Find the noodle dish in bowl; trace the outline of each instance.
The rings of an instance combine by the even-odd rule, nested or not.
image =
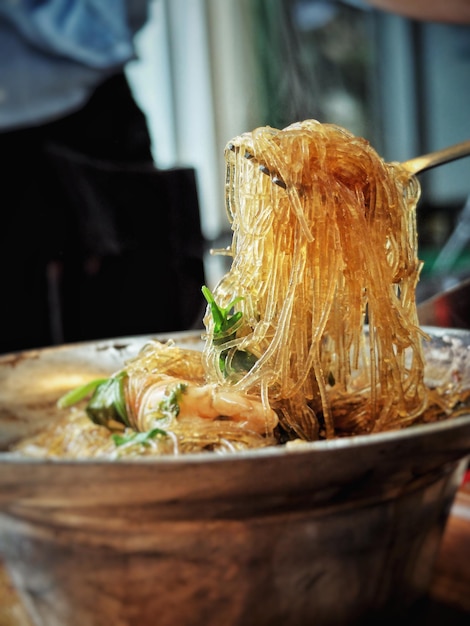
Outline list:
[[[207,302],[204,331],[76,345],[4,357],[0,364],[3,387],[1,453],[0,550],[13,579],[40,624],[189,624],[354,624],[393,614],[406,618],[426,593],[449,508],[463,474],[470,447],[470,334],[465,331],[419,327],[415,295],[421,269],[415,219],[421,184],[398,163],[386,163],[366,141],[337,126],[306,120],[280,130],[265,126],[232,139],[226,146],[226,206],[233,233],[231,248],[219,252],[232,256],[231,268],[215,287],[201,289]],[[18,394],[27,376],[32,383],[24,395]]]

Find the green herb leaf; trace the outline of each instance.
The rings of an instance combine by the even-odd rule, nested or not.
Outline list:
[[[152,429],[152,430],[144,432],[134,432],[128,435],[114,434],[112,436],[113,441],[117,447],[129,444],[135,444],[148,445],[149,441],[158,437],[165,437],[168,435],[164,430],[157,428]]]
[[[240,322],[243,315],[242,311],[233,312],[234,306],[244,298],[236,297],[226,308],[222,308],[217,304],[211,291],[204,285],[201,290],[210,307],[214,323],[214,330],[213,345],[220,346],[236,338],[236,334],[241,325]],[[245,372],[250,370],[258,359],[248,351],[236,350],[231,359],[231,371],[236,372]],[[220,351],[219,366],[222,373],[227,376],[227,364],[228,350]]]
[[[178,417],[180,410],[180,402],[181,398],[185,391],[188,386],[184,383],[178,383],[172,387],[168,393],[160,403],[159,406],[159,410],[162,418],[169,417]]]
[[[99,385],[103,384],[107,379],[102,378],[100,379],[96,379],[85,384],[70,391],[64,395],[58,400],[57,404],[58,408],[67,408],[79,402],[85,398],[93,393]]]
[[[237,372],[246,372],[250,370],[256,363],[257,359],[253,354],[247,351],[241,350],[237,350],[234,354],[230,364],[232,369]]]
[[[234,306],[244,298],[240,297],[235,298],[226,308],[222,308],[216,303],[212,293],[206,286],[202,286],[202,292],[210,307],[214,323],[214,335],[219,339],[224,339],[226,340],[234,336],[232,333],[234,327],[242,317],[242,312],[232,313]]]
[[[86,408],[87,414],[92,421],[98,424],[106,426],[113,421],[117,421],[129,426],[129,421],[126,408],[125,397],[124,381],[127,376],[127,372],[123,371],[116,375],[107,379],[97,386]]]

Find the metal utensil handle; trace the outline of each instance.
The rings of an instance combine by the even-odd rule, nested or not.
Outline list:
[[[428,154],[413,158],[400,164],[411,174],[416,174],[422,171],[427,170],[439,165],[470,155],[470,140],[467,140],[454,145]]]

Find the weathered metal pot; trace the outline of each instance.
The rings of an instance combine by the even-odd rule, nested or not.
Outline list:
[[[360,624],[390,616],[405,618],[428,589],[436,554],[452,500],[460,483],[470,449],[470,416],[384,434],[308,444],[294,449],[280,447],[221,456],[207,454],[133,461],[46,461],[21,458],[10,452],[0,452],[0,554],[37,626],[195,626],[330,625]],[[96,374],[113,371],[144,344],[147,338],[135,338],[62,347],[0,358],[0,440],[3,446],[55,416],[54,402],[63,391]],[[446,377],[458,361],[464,377],[470,381],[470,332],[433,330],[430,377]],[[178,341],[197,345],[198,337],[189,333],[174,335]]]

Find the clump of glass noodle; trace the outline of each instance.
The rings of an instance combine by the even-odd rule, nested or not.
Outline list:
[[[458,413],[459,391],[428,387],[424,380],[423,332],[419,327],[414,293],[422,265],[417,256],[416,207],[421,192],[417,179],[398,164],[384,162],[366,141],[337,126],[309,120],[279,130],[265,126],[235,138],[226,146],[226,205],[233,232],[232,247],[222,252],[232,256],[231,267],[212,292],[203,287],[208,306],[204,321],[206,328],[204,350],[190,350],[171,342],[150,342],[138,356],[108,380],[91,383],[61,399],[61,406],[72,405],[93,393],[84,410],[72,412],[46,432],[21,446],[24,453],[72,456],[170,454],[205,451],[225,452],[298,440],[311,440],[377,432],[444,418]]]
[[[238,296],[237,308],[242,312],[237,328],[226,343],[211,341],[214,327],[211,317],[206,317],[209,338],[204,355],[208,376],[222,384],[228,380],[239,391],[257,393],[279,414],[281,424],[289,433],[309,441],[320,436],[334,437],[337,433],[378,431],[410,423],[421,416],[429,401],[423,378],[422,334],[416,317],[415,292],[421,265],[417,257],[416,208],[420,193],[418,181],[397,164],[384,163],[367,141],[336,126],[308,120],[280,131],[265,126],[237,137],[226,148],[226,200],[233,231],[233,266],[214,291],[214,298],[222,307]],[[256,363],[243,375],[231,363],[239,350],[254,355]],[[217,366],[220,354],[228,350],[223,374]],[[364,329],[366,316],[369,324],[368,341]]]

